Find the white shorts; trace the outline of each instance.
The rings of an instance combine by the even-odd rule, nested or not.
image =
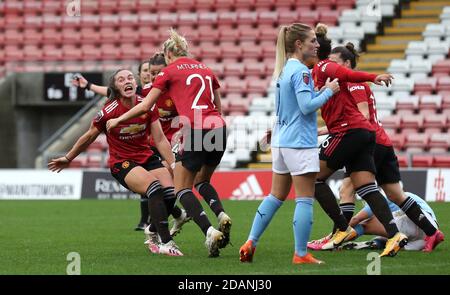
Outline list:
[[[318,148],[303,149],[285,148],[272,147],[272,171],[278,174],[285,174],[289,173],[293,176],[300,175],[312,172],[320,172],[319,156],[319,152]]]
[[[427,235],[412,221],[411,221],[403,211],[400,210],[393,212],[394,220],[397,226],[399,231],[404,234],[408,237],[408,243],[405,247],[405,250],[422,250],[425,245],[424,239]],[[425,215],[436,228],[437,228],[436,220],[435,222],[431,216],[431,215],[424,211],[423,211]]]

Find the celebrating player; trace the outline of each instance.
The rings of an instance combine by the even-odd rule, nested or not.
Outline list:
[[[118,117],[134,106],[140,104],[143,98],[136,94],[136,82],[132,73],[127,70],[119,70],[111,78],[109,86],[112,91],[109,100],[93,121],[88,131],[79,138],[69,152],[63,157],[51,160],[48,166],[50,170],[59,172],[70,165],[71,161],[88,147],[98,136],[101,132],[105,132],[109,147],[109,164],[113,177],[126,188],[136,193],[146,196],[152,220],[155,224],[162,243],[158,247],[156,252],[172,256],[179,256],[183,255],[171,237],[168,227],[167,216],[171,207],[165,204],[175,202],[172,179],[168,170],[163,166],[159,157],[154,156],[149,144],[150,133],[154,137],[155,145],[171,166],[175,160],[168,142],[162,131],[156,107],[139,117],[121,124],[110,132],[106,133],[106,125],[107,120]]]
[[[377,183],[387,195],[389,199],[400,207],[408,217],[412,221],[426,234],[427,248],[430,248],[438,236],[442,234],[428,219],[422,217],[424,212],[414,199],[410,197],[406,197],[400,184],[401,180],[398,161],[389,137],[384,130],[378,119],[375,104],[375,98],[369,86],[365,83],[347,83],[347,87],[349,92],[356,103],[358,108],[365,118],[369,120],[374,127],[376,132],[376,144],[374,154],[374,161],[376,168],[376,179]],[[347,173],[340,190],[340,207],[346,219],[350,221],[354,211],[355,203],[355,194],[353,185]],[[334,48],[331,52],[329,59],[342,66],[352,69],[356,67],[356,59],[358,55],[352,43],[348,43],[345,47],[341,46]],[[309,243],[308,247],[318,250],[327,242],[328,238],[326,237],[313,243]]]
[[[184,37],[180,36],[176,31],[171,30],[169,39],[163,44],[165,56],[168,66],[161,70],[154,82],[151,90],[142,103],[138,105],[125,114],[107,122],[107,130],[113,130],[120,123],[145,113],[154,105],[163,92],[167,91],[174,102],[182,125],[182,137],[183,143],[178,153],[174,177],[176,195],[186,210],[206,236],[205,244],[209,251],[209,255],[214,257],[219,255],[219,248],[225,247],[229,241],[231,225],[231,219],[225,212],[215,189],[210,183],[211,176],[218,165],[224,153],[226,144],[226,126],[221,114],[220,95],[218,90],[219,84],[215,76],[207,66],[188,57],[188,45]],[[204,198],[214,205],[213,211],[218,215],[220,231],[216,230],[211,224],[202,208],[201,204],[192,192],[193,182],[197,181],[197,188]]]
[[[355,72],[329,60],[328,56],[331,49],[331,42],[326,46],[321,46],[319,50],[319,57],[321,61],[314,66],[313,76],[317,86],[322,87],[328,78],[339,78],[340,92],[322,106],[321,113],[330,134],[326,140],[321,144],[320,153],[320,171],[317,178],[315,196],[321,206],[335,223],[338,229],[328,242],[321,248],[326,249],[332,249],[340,245],[346,240],[352,239],[356,233],[349,225],[342,213],[330,188],[325,182],[335,171],[344,167],[349,174],[357,192],[371,207],[375,215],[385,227],[389,235],[389,240],[380,256],[395,255],[399,249],[407,243],[407,237],[399,231],[393,220],[392,214],[386,201],[381,194],[375,182],[375,167],[373,156],[375,145],[375,129],[358,109],[346,86],[345,82],[373,82],[379,85],[385,84],[390,85],[393,76],[386,74],[376,75],[363,72]],[[326,39],[326,26],[319,24],[316,29],[317,39]]]
[[[322,106],[335,93],[340,90],[336,79],[331,82],[327,81],[320,93],[314,91],[314,84],[310,72],[303,62],[315,56],[319,47],[314,31],[311,27],[303,24],[295,23],[288,26],[282,26],[278,35],[276,54],[276,65],[274,75],[277,79],[276,106],[277,120],[274,127],[271,141],[273,161],[272,185],[271,192],[258,207],[247,242],[240,249],[240,262],[251,262],[259,239],[275,214],[286,198],[293,182],[295,188],[296,198],[296,207],[294,212],[293,227],[295,242],[294,264],[302,264],[306,263],[319,264],[324,263],[314,258],[307,250],[307,241],[311,231],[313,210],[314,184],[319,167],[319,162],[317,144],[317,119],[316,110]]]

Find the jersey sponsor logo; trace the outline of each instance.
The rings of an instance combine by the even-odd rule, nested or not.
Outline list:
[[[108,114],[112,111],[118,106],[118,103],[115,99],[115,101],[106,107],[105,108],[106,113]]]
[[[120,131],[121,134],[135,134],[144,131],[146,128],[146,124],[132,124],[126,127],[123,127]]]
[[[326,68],[329,63],[324,64],[321,68],[321,71],[324,72],[325,72]]]
[[[127,169],[129,167],[130,163],[128,161],[124,161],[122,164],[122,168],[125,169]]]
[[[310,77],[309,78],[309,73],[304,72],[303,75],[303,82],[307,85],[309,85]]]
[[[164,74],[165,73],[161,71],[157,76],[163,76]]]
[[[361,85],[354,85],[356,86],[349,87],[349,92],[352,92],[356,90],[365,90],[365,87]]]
[[[96,116],[94,120],[96,121],[94,122],[101,122],[99,121],[103,118],[104,114],[102,110],[98,111],[100,112],[97,112]]]

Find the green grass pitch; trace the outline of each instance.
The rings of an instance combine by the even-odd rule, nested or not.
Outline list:
[[[151,254],[143,245],[143,233],[132,230],[138,221],[139,203],[135,200],[109,201],[99,200],[84,200],[80,201],[0,201],[0,274],[66,274],[67,263],[67,253],[78,252],[81,258],[81,274],[241,274],[366,274],[368,251],[340,251],[315,253],[316,257],[325,261],[326,265],[292,265],[293,246],[292,217],[295,205],[293,201],[287,201],[274,218],[260,241],[252,264],[239,263],[238,249],[246,239],[259,201],[224,201],[224,206],[233,220],[232,234],[231,238],[232,244],[223,249],[219,258],[208,258],[204,242],[204,237],[193,221],[185,225],[181,234],[175,238],[185,257],[173,257]],[[450,274],[450,243],[446,240],[432,253],[402,251],[394,258],[385,258],[381,260],[381,274]],[[331,222],[315,203],[312,238],[318,238],[330,230]],[[442,231],[450,237],[450,203],[431,203],[439,220]],[[208,217],[217,225],[216,219],[208,208]]]

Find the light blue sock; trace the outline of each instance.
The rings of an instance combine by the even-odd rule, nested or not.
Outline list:
[[[313,197],[296,197],[296,207],[294,213],[293,223],[293,227],[295,242],[295,251],[298,256],[303,256],[307,254],[307,243],[309,239],[311,231],[313,220]]]
[[[357,224],[357,225],[353,227],[354,229],[357,233],[357,237],[364,235],[364,228],[361,224]]]
[[[278,209],[283,203],[282,201],[278,199],[273,195],[269,194],[262,202],[259,206],[256,213],[248,239],[253,241],[253,245],[256,246],[261,236],[265,230]]]

